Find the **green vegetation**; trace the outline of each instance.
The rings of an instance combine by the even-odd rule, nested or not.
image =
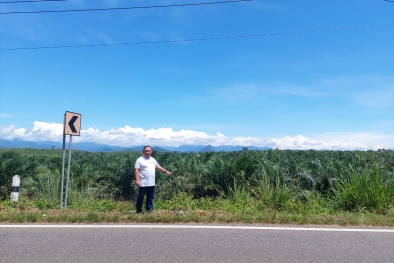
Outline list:
[[[98,222],[208,222],[227,223],[231,222],[260,223],[329,224],[352,225],[375,225],[394,226],[394,152],[390,150],[368,151],[346,151],[284,150],[252,151],[245,149],[239,152],[199,153],[166,153],[154,152],[153,155],[163,167],[173,172],[173,177],[168,177],[162,174],[156,175],[157,189],[154,214],[141,216],[134,213],[134,202],[138,190],[134,184],[134,162],[142,153],[136,152],[94,153],[79,151],[72,151],[68,206],[67,210],[60,211],[60,183],[62,158],[60,150],[0,149],[0,222],[58,222],[89,223]],[[16,173],[21,176],[20,200],[14,204],[9,202],[12,178]]]

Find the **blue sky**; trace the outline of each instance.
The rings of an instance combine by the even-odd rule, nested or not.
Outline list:
[[[257,0],[245,2],[193,6],[110,11],[26,14],[4,14],[5,12],[149,6],[215,2],[207,0],[71,0],[56,2],[0,4],[0,58],[0,139],[19,139],[33,141],[49,140],[62,141],[63,113],[70,111],[82,114],[81,136],[75,141],[86,141],[123,146],[134,146],[143,144],[176,146],[185,144],[238,145],[266,146],[284,149],[365,149],[394,148],[394,3],[381,0],[315,1],[310,0],[290,1]],[[79,48],[58,48],[7,50],[16,48],[52,47],[83,45]],[[127,43],[139,44],[82,47],[85,45]]]

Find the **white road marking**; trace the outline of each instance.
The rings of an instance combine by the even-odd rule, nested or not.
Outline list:
[[[162,224],[154,225],[146,224],[142,225],[134,224],[119,224],[115,225],[109,224],[92,224],[88,225],[60,224],[53,225],[49,224],[0,224],[0,228],[147,228],[178,229],[229,229],[252,230],[274,230],[297,231],[320,231],[343,232],[371,232],[390,233],[394,233],[394,229],[372,228],[337,228],[323,227],[289,227],[247,226],[235,226],[205,225],[168,225]]]

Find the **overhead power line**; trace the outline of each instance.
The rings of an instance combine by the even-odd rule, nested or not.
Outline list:
[[[18,1],[0,1],[0,4],[7,4],[24,3],[29,3],[46,2],[55,2],[68,1],[70,0],[22,0]]]
[[[81,12],[102,11],[125,10],[139,9],[162,8],[175,7],[196,6],[205,5],[224,4],[242,2],[249,2],[254,0],[230,0],[228,1],[205,2],[198,3],[182,4],[161,5],[147,6],[120,7],[104,8],[77,9],[63,10],[52,10],[30,11],[17,11],[5,12],[1,12],[0,15],[19,14],[28,14],[51,13],[56,13],[77,12]]]
[[[27,50],[50,49],[72,48],[93,47],[111,46],[132,45],[152,44],[173,43],[189,42],[204,41],[221,40],[232,39],[246,38],[259,37],[273,36],[284,35],[298,34],[313,33],[333,31],[340,31],[347,30],[362,29],[384,27],[389,27],[394,26],[394,24],[383,24],[379,25],[373,25],[350,27],[334,28],[322,29],[310,30],[296,31],[282,32],[270,33],[258,34],[246,35],[232,36],[218,37],[202,38],[184,39],[172,40],[152,41],[130,42],[117,43],[107,44],[92,44],[70,45],[49,46],[31,47],[5,48],[0,48],[0,51],[6,51]]]

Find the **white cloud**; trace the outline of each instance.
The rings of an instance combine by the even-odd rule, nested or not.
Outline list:
[[[372,147],[360,141],[356,141],[351,139],[346,141],[341,141],[333,139],[329,140],[325,139],[321,140],[309,139],[302,135],[298,135],[294,137],[287,136],[279,139],[271,139],[266,141],[266,144],[268,147],[282,149],[305,149],[326,150],[330,149],[335,150],[366,150]]]
[[[282,82],[274,82],[266,84],[262,86],[265,91],[268,92],[291,95],[303,97],[324,97],[329,96],[347,98],[362,106],[371,107],[385,108],[394,106],[394,87],[393,83],[394,79],[392,76],[364,75],[360,76],[351,76],[339,78],[333,78],[323,79],[314,82],[298,85]]]
[[[257,88],[253,85],[240,85],[238,86],[233,86],[217,89],[211,90],[210,93],[210,97],[216,100],[220,99],[218,100],[224,101],[230,103],[242,103],[242,102],[255,100],[260,94],[260,92],[258,88]]]
[[[341,142],[363,142],[367,149],[375,150],[384,148],[386,149],[391,148],[389,149],[394,149],[394,134],[383,134],[376,132],[359,132],[357,133],[326,133],[316,136],[317,140],[325,139],[330,141],[337,140]]]
[[[219,141],[225,136],[219,133],[213,136],[205,133],[191,130],[186,130],[174,131],[170,128],[162,128],[146,130],[138,127],[134,128],[126,126],[118,129],[112,129],[108,131],[100,131],[96,129],[90,128],[87,130],[81,131],[81,140],[84,136],[84,141],[89,141],[98,143],[122,146],[133,146],[145,144],[168,146],[177,146],[185,144],[213,144],[217,141]]]
[[[355,96],[355,98],[356,102],[360,104],[365,106],[382,108],[387,107],[393,107],[394,105],[394,85],[392,89],[375,90],[371,91],[363,92]]]
[[[107,44],[112,44],[117,43],[111,39],[110,36],[103,34],[99,34],[98,37],[98,39],[105,41],[103,42]]]
[[[162,128],[145,130],[139,127],[126,126],[121,128],[102,131],[92,128],[81,130],[81,136],[77,136],[72,139],[76,142],[95,142],[95,143],[126,147],[137,146],[145,144],[161,146],[202,145],[211,145],[215,146],[224,145],[230,145],[268,147],[282,149],[310,149],[323,150],[327,149],[338,150],[363,150],[385,148],[394,148],[394,134],[364,133],[329,133],[317,135],[313,138],[308,138],[302,135],[298,135],[293,137],[289,136],[278,138],[266,139],[255,137],[238,137],[228,138],[223,134],[219,132],[213,135],[198,131],[182,129],[176,132],[171,128]],[[7,140],[18,139],[28,141],[53,141],[62,142],[63,124],[41,122],[35,121],[33,129],[17,128],[13,125],[7,126],[0,126],[0,139]]]
[[[63,124],[41,122],[35,121],[33,129],[29,130],[22,128],[17,129],[14,125],[4,126],[0,126],[0,139],[11,140],[17,138],[28,141],[57,141],[62,140],[63,128]]]
[[[0,113],[0,119],[3,118],[9,118],[14,116],[10,114],[9,114]]]
[[[277,93],[285,94],[304,97],[316,97],[321,96],[321,93],[308,86],[298,86],[285,83],[281,82],[277,82],[267,85],[267,91],[271,91]]]
[[[363,106],[383,108],[388,107],[394,107],[394,87],[393,83],[394,79],[392,76],[378,75],[367,74],[365,75],[352,76],[346,77],[321,80],[317,85],[325,88],[329,93],[348,97],[356,103]]]
[[[228,86],[228,87],[212,89],[208,90],[206,94],[201,95],[197,95],[187,96],[182,99],[182,101],[189,104],[194,102],[205,103],[216,103],[219,101],[222,103],[233,104],[231,105],[238,104],[250,103],[254,101],[258,101],[258,98],[263,94],[261,90],[257,87],[253,85],[237,85],[233,86]]]

